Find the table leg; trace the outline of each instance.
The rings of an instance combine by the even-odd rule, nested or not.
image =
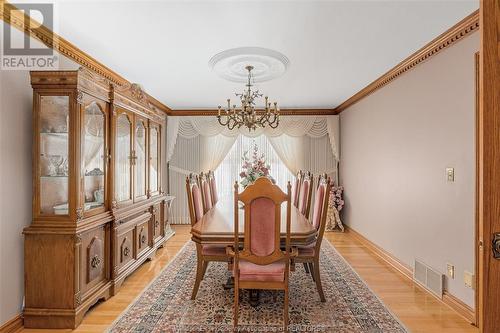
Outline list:
[[[250,289],[249,292],[249,304],[254,307],[258,306],[259,304],[260,294],[260,290],[256,289]]]

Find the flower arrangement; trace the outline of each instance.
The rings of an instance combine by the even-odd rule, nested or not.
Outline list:
[[[342,209],[344,205],[343,194],[344,189],[343,186],[333,186],[331,189],[330,200],[329,204],[334,207],[340,212]]]
[[[249,157],[249,150],[245,151],[242,158],[243,162],[242,171],[240,174],[241,179],[240,183],[244,188],[256,181],[260,177],[267,177],[274,182],[274,179],[270,175],[270,166],[267,162],[264,154],[259,154],[257,145],[254,140],[252,150],[252,155],[253,156]]]

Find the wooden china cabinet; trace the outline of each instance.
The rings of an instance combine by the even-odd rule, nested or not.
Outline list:
[[[106,299],[117,293],[124,279],[146,260],[154,255],[156,250],[173,233],[170,227],[168,210],[172,197],[165,195],[161,186],[162,157],[161,152],[165,113],[156,107],[138,85],[118,86],[84,68],[76,71],[31,71],[31,83],[34,90],[33,101],[33,223],[25,229],[25,293],[24,326],[32,328],[75,328],[81,321],[86,311],[100,299]]]

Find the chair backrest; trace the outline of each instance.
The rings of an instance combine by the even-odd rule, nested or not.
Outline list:
[[[216,204],[218,200],[218,196],[217,192],[215,176],[213,171],[209,171],[208,174],[212,199],[212,204],[214,205]]]
[[[312,219],[311,221],[313,225],[318,231],[316,243],[316,249],[315,253],[319,253],[321,244],[325,229],[328,210],[329,200],[331,189],[332,184],[330,178],[327,178],[325,174],[318,176],[318,184],[315,195],[315,200]]]
[[[262,177],[257,179],[254,183],[248,186],[242,193],[238,194],[238,182],[235,183],[235,226],[235,265],[239,259],[243,259],[259,265],[266,265],[271,263],[289,258],[290,252],[290,234],[291,186],[288,182],[287,195],[277,186],[273,184],[267,177]],[[281,250],[280,242],[281,230],[281,206],[284,201],[287,205],[285,252]],[[243,249],[239,251],[239,204],[240,200],[244,205],[244,240]]]
[[[204,214],[203,209],[203,202],[201,190],[199,183],[199,179],[197,175],[191,173],[186,179],[186,188],[188,200],[188,205],[191,223],[193,225],[202,218]]]
[[[310,171],[303,173],[303,178],[300,189],[299,199],[299,203],[298,207],[300,212],[307,218],[309,218],[310,207],[311,205],[311,200],[313,184],[313,175]]]
[[[300,190],[302,182],[303,176],[303,172],[304,171],[300,170],[297,173],[296,178],[294,183],[292,192],[293,204],[296,207],[298,207]]]
[[[212,198],[210,187],[210,184],[208,176],[209,175],[202,172],[199,177],[199,182],[202,194],[204,213],[205,213],[213,207]]]

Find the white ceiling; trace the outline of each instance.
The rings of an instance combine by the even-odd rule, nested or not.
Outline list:
[[[56,7],[59,34],[132,82],[141,83],[146,91],[173,109],[214,108],[243,88],[241,84],[223,80],[209,69],[208,60],[218,52],[234,47],[251,46],[271,48],[285,54],[292,64],[286,74],[275,80],[259,84],[259,88],[282,107],[305,108],[331,108],[341,103],[412,53],[479,7],[477,1],[214,1],[98,1],[59,1]]]

